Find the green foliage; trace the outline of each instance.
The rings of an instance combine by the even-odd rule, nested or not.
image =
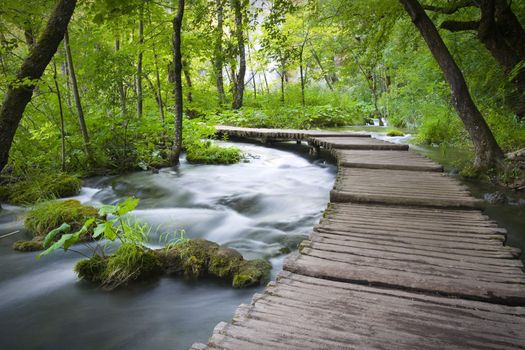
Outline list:
[[[386,135],[392,137],[400,136],[404,136],[405,135],[403,131],[396,129],[389,129],[388,131],[387,129]]]
[[[64,197],[73,196],[79,193],[81,186],[81,182],[77,177],[60,173],[51,175],[37,176],[32,176],[31,178],[13,183],[8,183],[0,186],[0,200],[19,205],[27,205],[46,200]]]
[[[77,200],[66,200],[64,201],[50,201],[41,203],[32,208],[27,214],[24,223],[25,227],[29,230],[36,236],[48,236],[46,242],[55,240],[62,232],[78,231],[83,227],[86,220],[97,217],[98,213],[94,207],[82,204]],[[86,234],[92,232],[88,230]]]
[[[187,160],[189,163],[206,164],[234,164],[240,162],[242,157],[242,153],[240,149],[236,147],[222,147],[209,141],[194,143],[187,151]]]

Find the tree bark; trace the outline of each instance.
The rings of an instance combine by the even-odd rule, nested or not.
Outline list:
[[[525,31],[506,0],[481,0],[477,1],[460,1],[447,8],[443,8],[432,6],[425,6],[426,9],[436,12],[447,14],[453,13],[459,9],[466,6],[479,7],[481,14],[481,19],[474,21],[462,21],[448,20],[443,22],[440,27],[453,32],[470,30],[477,31],[478,37],[500,66],[503,67],[507,74],[511,73],[517,64],[525,60]],[[525,69],[521,69],[514,77],[512,81],[517,90],[517,96],[513,96],[512,107],[518,116],[521,118],[525,117]]]
[[[138,37],[139,49],[137,65],[137,76],[136,80],[137,86],[136,85],[137,93],[137,106],[136,104],[137,111],[137,115],[138,119],[141,119],[143,114],[143,99],[142,76],[143,49],[144,38],[143,29],[144,5],[142,4],[140,8],[138,27]]]
[[[53,78],[56,91],[59,108],[60,120],[61,143],[61,169],[64,173],[65,169],[65,162],[66,154],[65,156],[66,151],[65,144],[65,126],[64,119],[62,102],[60,90],[57,78],[57,70],[55,62],[53,62]]]
[[[475,153],[475,167],[482,171],[495,166],[503,159],[503,154],[493,135],[478,109],[474,103],[469,92],[463,75],[442,39],[433,23],[427,15],[420,3],[416,0],[400,0],[406,11],[410,16],[415,26],[417,27],[441,69],[451,89],[452,102],[473,142]]]
[[[72,56],[70,48],[69,41],[68,31],[66,30],[64,34],[64,44],[66,53],[66,57],[68,65],[75,103],[77,111],[80,130],[83,138],[83,142],[84,150],[89,160],[90,158],[90,152],[89,145],[90,141],[88,131],[86,125],[78,87]]]
[[[217,23],[216,34],[214,65],[215,69],[216,85],[217,89],[218,99],[220,105],[224,104],[225,100],[224,82],[223,75],[223,67],[224,57],[222,45],[223,35],[223,0],[216,0]]]
[[[232,7],[234,8],[235,16],[235,35],[237,40],[239,60],[239,70],[238,74],[234,78],[235,84],[234,97],[232,105],[232,109],[240,109],[243,104],[244,86],[244,82],[246,70],[246,64],[245,45],[243,31],[243,16],[244,0],[232,0]]]
[[[41,77],[56,51],[63,37],[76,5],[76,0],[59,0],[52,13],[44,31],[22,64],[17,74],[17,81],[24,83],[8,86],[0,111],[0,171],[5,167],[8,161],[10,148],[25,108],[31,99],[36,83]],[[30,80],[30,83],[25,83],[26,80]]]
[[[182,150],[182,133],[183,111],[183,102],[182,79],[181,75],[182,71],[181,35],[182,23],[184,12],[184,0],[178,0],[177,13],[173,20],[173,50],[174,64],[173,75],[174,85],[175,107],[175,127],[174,140],[171,157],[171,162],[172,166],[177,166],[180,162],[179,158]]]
[[[192,83],[190,71],[190,67],[187,60],[183,60],[182,64],[182,68],[186,83],[187,89],[187,94],[186,92],[187,99],[189,103],[193,102],[192,89]]]
[[[124,86],[122,78],[118,77],[118,89],[120,105],[121,113],[121,117],[124,118],[126,114],[126,100]],[[115,52],[119,53],[118,52],[120,49],[120,41],[118,37],[116,37],[115,40]]]
[[[320,59],[315,50],[312,44],[310,42],[311,50],[312,54],[318,65],[324,78],[327,85],[332,92],[333,90],[333,88],[331,82],[330,84],[330,79],[326,73],[324,69]]]
[[[156,52],[155,45],[154,44],[152,49],[154,58],[155,75],[156,79],[157,95],[157,101],[159,108],[161,119],[162,125],[164,128],[165,124],[164,105],[162,97],[162,91],[160,78],[160,74],[158,64],[158,57]]]

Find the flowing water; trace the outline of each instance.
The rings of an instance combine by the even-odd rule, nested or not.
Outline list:
[[[31,237],[23,228],[23,208],[6,206],[0,213],[0,235],[20,229],[18,234],[0,240],[0,349],[185,349],[194,342],[206,342],[217,322],[230,320],[237,305],[250,301],[252,295],[263,287],[241,290],[232,289],[228,284],[212,280],[190,282],[174,278],[166,278],[110,292],[101,290],[77,279],[71,267],[82,257],[70,252],[54,253],[37,261],[34,253],[21,253],[11,250],[14,240]],[[279,251],[285,247],[294,248],[310,231],[325,209],[335,177],[335,166],[320,160],[311,160],[303,153],[307,150],[288,143],[275,149],[238,142],[237,146],[249,155],[247,162],[229,166],[189,165],[184,160],[178,170],[164,169],[157,174],[138,172],[120,176],[88,179],[77,200],[94,205],[115,203],[129,196],[140,197],[140,204],[132,216],[159,228],[159,232],[175,232],[184,229],[188,238],[202,237],[239,250],[246,259],[268,257],[273,265],[272,276],[281,270],[284,257]],[[153,234],[149,243],[153,246],[160,246],[159,235]]]

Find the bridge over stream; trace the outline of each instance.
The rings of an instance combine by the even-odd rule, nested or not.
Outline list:
[[[424,157],[409,151],[407,146],[382,141],[361,133],[239,128],[220,126],[218,132],[233,137],[258,139],[264,142],[288,140],[307,141],[314,151],[322,147],[331,151],[338,163],[337,178],[322,220],[313,230],[308,240],[303,241],[298,252],[288,257],[276,281],[270,282],[262,293],[254,295],[251,304],[239,306],[230,323],[222,322],[216,326],[207,344],[194,344],[191,349],[449,349],[525,349],[525,275],[518,250],[505,246],[506,232],[482,212],[483,202],[471,196],[458,181],[442,173],[442,167]]]

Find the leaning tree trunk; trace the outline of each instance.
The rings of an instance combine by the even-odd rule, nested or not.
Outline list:
[[[76,0],[59,0],[53,11],[44,31],[22,64],[17,74],[17,81],[22,82],[29,79],[30,83],[10,85],[5,94],[0,113],[0,171],[5,167],[8,161],[9,153],[15,134],[24,112],[25,108],[31,99],[36,83],[41,77],[56,51],[67,29],[68,24],[76,6]]]
[[[64,43],[66,54],[66,58],[70,74],[71,84],[72,84],[73,94],[77,111],[79,124],[81,132],[83,138],[83,142],[84,150],[89,161],[91,158],[89,147],[89,136],[85,120],[78,87],[72,56],[70,48],[69,41],[68,30],[64,34]]]
[[[183,111],[183,102],[182,79],[181,75],[182,71],[181,35],[182,23],[184,12],[184,0],[178,0],[178,4],[177,13],[173,20],[173,46],[174,68],[173,73],[175,104],[175,127],[174,140],[171,157],[171,164],[176,167],[180,162],[179,158],[182,150],[182,133]]]
[[[216,82],[217,91],[219,103],[220,105],[224,104],[225,100],[224,82],[223,75],[224,55],[222,46],[223,34],[223,0],[216,0],[217,21],[216,36],[214,59],[214,63]]]
[[[243,29],[243,16],[242,12],[243,8],[243,4],[241,2],[245,0],[232,0],[232,5],[234,9],[235,13],[235,35],[237,40],[239,60],[239,71],[237,75],[233,77],[235,86],[235,92],[233,101],[232,106],[233,109],[237,109],[241,108],[243,104],[244,86],[244,82],[246,70],[245,44],[244,40]]]
[[[471,97],[463,75],[442,39],[433,23],[427,15],[420,3],[416,0],[400,0],[406,11],[410,16],[414,24],[420,32],[441,69],[451,89],[452,102],[472,140],[475,150],[475,167],[481,170],[484,170],[497,165],[504,156],[493,135],[480,112],[474,103]]]

